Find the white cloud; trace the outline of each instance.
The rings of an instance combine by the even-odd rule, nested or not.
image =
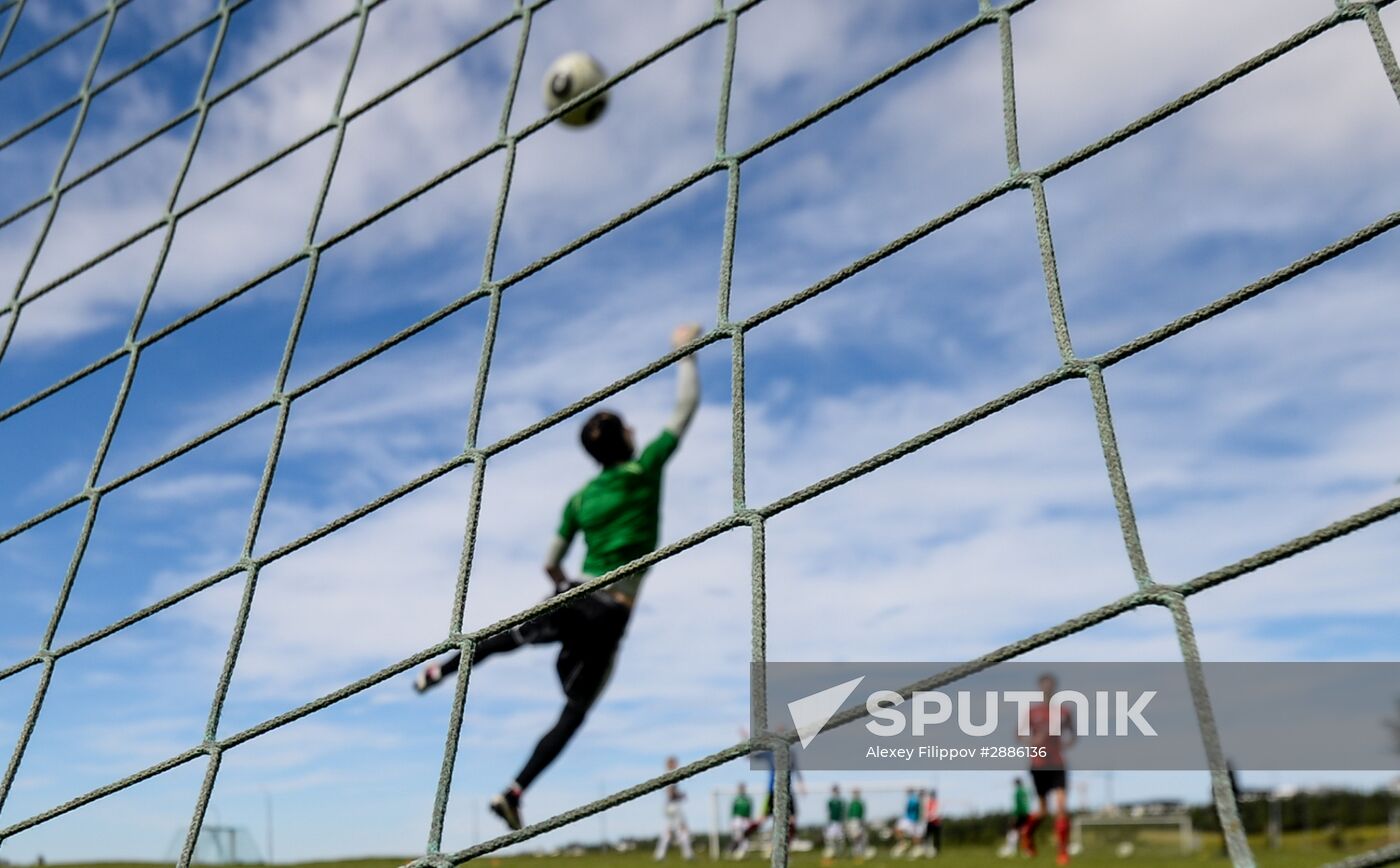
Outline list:
[[[258,481],[257,477],[245,474],[223,473],[209,473],[172,480],[164,484],[147,485],[140,489],[140,495],[143,499],[161,501],[195,501],[211,499],[256,488]]]
[[[1124,125],[1335,11],[1335,6],[1323,0],[1250,0],[1223,7],[1201,0],[1149,0],[1126,7],[1100,0],[1069,4],[1033,4],[1013,16],[1018,116],[1024,161],[1028,168],[1041,166]],[[1277,139],[1269,150],[1293,148],[1297,142]],[[1322,79],[1314,75],[1310,86],[1321,86]]]
[[[137,243],[65,284],[62,290],[53,292],[27,305],[15,329],[11,349],[23,355],[27,363],[37,356],[62,356],[66,342],[97,333],[103,334],[110,349],[117,347],[126,336],[140,298],[146,287],[160,242],[155,236]],[[66,248],[69,243],[65,236],[54,236],[55,247]]]
[[[1391,293],[1387,263],[1394,258],[1395,242],[1384,238],[1370,247],[1110,370],[1106,376],[1126,472],[1137,497],[1139,520],[1154,572],[1163,580],[1181,580],[1298,535],[1393,496],[1397,462],[1393,447],[1397,399],[1386,371],[1394,367],[1392,307],[1381,300]]]
[[[972,18],[977,12],[976,3],[966,0],[916,8],[876,2],[840,2],[836,0],[770,0],[745,12],[739,23],[729,134],[730,150],[737,151],[820,106]]]

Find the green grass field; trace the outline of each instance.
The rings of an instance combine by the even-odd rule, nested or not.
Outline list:
[[[1286,835],[1280,850],[1269,850],[1262,839],[1251,839],[1258,864],[1272,868],[1299,868],[1323,864],[1385,845],[1389,841],[1385,828],[1347,829],[1340,849],[1323,833]],[[839,868],[844,865],[877,868],[923,864],[977,868],[998,868],[1054,866],[1054,858],[1043,851],[1036,859],[1003,859],[996,856],[991,847],[950,848],[937,859],[891,859],[885,847],[876,858],[863,862],[843,858],[824,860],[819,851],[794,853],[789,864],[803,868]],[[1202,834],[1200,849],[1193,855],[1183,855],[1168,848],[1139,849],[1131,857],[1119,857],[1109,848],[1090,848],[1073,860],[1073,866],[1113,866],[1117,868],[1153,868],[1177,865],[1227,866],[1217,835]],[[593,853],[582,855],[523,855],[481,858],[475,864],[485,866],[507,866],[524,864],[562,868],[605,868],[665,864],[686,865],[674,851],[664,863],[653,862],[649,851],[635,850],[624,853]],[[370,858],[366,859],[288,864],[285,868],[399,868],[408,858]],[[49,868],[156,868],[157,863],[51,863]],[[767,862],[752,852],[749,858],[735,865],[760,866]],[[702,844],[696,863],[709,863]]]

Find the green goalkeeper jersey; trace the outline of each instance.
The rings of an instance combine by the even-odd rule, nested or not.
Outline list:
[[[844,821],[846,814],[846,806],[841,798],[834,796],[828,800],[828,814],[829,822],[833,822],[838,823]]]
[[[863,820],[865,813],[865,806],[863,802],[860,798],[853,798],[850,802],[847,811],[848,818],[852,820]]]
[[[752,806],[749,797],[745,794],[739,794],[734,799],[731,812],[732,816],[736,818],[749,819],[752,813]]]
[[[586,554],[582,569],[587,576],[600,576],[654,550],[659,536],[662,468],[678,446],[677,435],[664,429],[635,459],[605,468],[566,503],[558,533],[567,542],[581,529],[585,537]],[[634,595],[641,579],[640,572],[636,577],[620,581],[613,586]]]

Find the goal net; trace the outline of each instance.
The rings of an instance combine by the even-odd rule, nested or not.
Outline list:
[[[609,77],[600,87],[610,88],[709,32],[723,35],[721,91],[715,103],[715,155],[569,242],[508,274],[496,273],[495,257],[519,145],[596,94],[589,92],[524,126],[509,123],[519,79],[533,24],[556,11],[551,0],[514,0],[492,24],[352,109],[344,102],[368,19],[409,0],[364,0],[236,82],[212,86],[225,33],[250,0],[221,0],[212,15],[114,73],[98,76],[114,24],[139,0],[110,0],[65,32],[19,56],[4,54],[21,20],[46,6],[42,0],[0,0],[0,78],[24,69],[83,33],[94,35],[92,57],[78,88],[36,120],[0,138],[1,152],[68,112],[73,115],[47,191],[0,217],[0,231],[32,216],[39,227],[14,286],[0,295],[0,371],[15,364],[4,353],[35,303],[143,239],[160,239],[166,251],[183,220],[314,141],[330,145],[304,236],[308,242],[285,260],[157,329],[142,327],[166,257],[158,256],[126,338],[0,412],[1,426],[101,371],[121,371],[121,386],[82,487],[0,532],[0,543],[18,537],[71,510],[86,516],[46,632],[28,657],[0,661],[0,681],[38,672],[38,684],[0,778],[0,809],[9,794],[41,716],[55,663],[217,584],[241,584],[243,595],[210,712],[209,736],[139,771],[27,816],[0,815],[0,841],[188,763],[204,770],[178,863],[200,859],[210,835],[202,831],[224,752],[333,705],[451,650],[470,656],[475,643],[731,530],[746,529],[752,538],[752,654],[755,664],[766,661],[765,530],[771,518],[920,450],[1063,382],[1085,381],[1092,397],[1104,463],[1133,571],[1120,598],[970,661],[971,669],[990,666],[1140,608],[1160,607],[1173,619],[1191,682],[1221,825],[1234,864],[1254,864],[1232,794],[1185,601],[1190,597],[1400,513],[1400,498],[1391,498],[1168,588],[1155,583],[1144,558],[1111,416],[1104,371],[1400,226],[1398,210],[1149,332],[1092,357],[1075,352],[1060,290],[1044,184],[1340,26],[1366,31],[1393,88],[1400,92],[1400,72],[1378,11],[1387,1],[1320,3],[1314,23],[1101,138],[1041,166],[1021,164],[1011,31],[1031,0],[981,1],[966,21],[811,112],[744,148],[731,147],[727,135],[735,47],[749,13],[765,1],[716,2],[713,13]],[[487,390],[500,300],[541,269],[713,176],[728,180],[715,318],[705,335],[493,442],[480,442],[475,410],[461,453],[270,551],[255,554],[251,546],[201,579],[66,644],[55,637],[100,504],[119,490],[249,419],[275,420],[247,538],[255,538],[281,452],[289,412],[305,397],[471,304],[490,310],[474,387],[478,398]],[[819,480],[768,502],[750,502],[745,474],[745,335],[953,222],[1014,191],[1028,191],[1045,275],[1045,316],[1056,334],[1060,363],[993,399]],[[576,590],[471,632],[462,628],[484,475],[499,455],[675,363],[685,355],[710,345],[725,345],[732,359],[732,513]],[[1006,174],[1003,179],[764,309],[739,318],[730,314],[730,284],[744,164],[976,32],[995,35],[1001,55]],[[293,709],[224,737],[214,738],[251,610],[261,569],[465,466],[474,474],[451,629],[415,653]],[[412,324],[300,385],[289,386],[288,372],[323,254],[426,192],[497,155],[503,168],[479,284]],[[139,467],[104,480],[100,473],[123,415],[142,353],[298,264],[307,272],[273,390],[211,428],[184,439]],[[513,27],[519,40],[497,136],[435,176],[328,236],[317,231],[346,133],[366,112],[489,37]],[[211,107],[337,32],[353,39],[330,116],[303,135],[192,199],[180,195]],[[188,122],[190,131],[164,214],[37,286],[27,281],[43,251],[54,246],[54,216],[65,197],[155,137]],[[94,97],[174,50],[196,32],[216,34],[192,104],[130,146],[74,173],[69,166]],[[440,868],[497,851],[763,749],[773,750],[793,737],[762,732],[681,767],[464,849],[445,849],[443,831],[470,674],[464,667],[443,741],[442,772],[416,866]],[[784,864],[787,845],[780,835],[772,859]],[[776,818],[785,819],[787,792],[780,787]]]

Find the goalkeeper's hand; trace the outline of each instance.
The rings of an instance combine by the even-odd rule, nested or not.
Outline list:
[[[556,593],[562,592],[572,584],[560,566],[552,566],[546,567],[545,571],[547,575],[554,584]]]
[[[697,323],[685,323],[674,328],[671,335],[671,343],[672,347],[677,349],[689,343],[697,338],[701,332],[701,326]]]

